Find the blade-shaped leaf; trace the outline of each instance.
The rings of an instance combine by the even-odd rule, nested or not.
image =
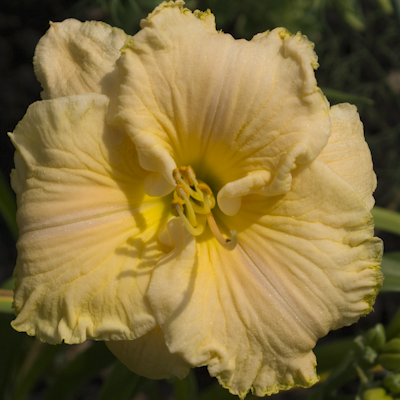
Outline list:
[[[58,345],[51,345],[38,341],[40,340],[35,339],[29,349],[27,353],[19,375],[17,377],[13,398],[13,400],[22,400],[26,398],[29,393],[36,384],[43,376],[46,371],[50,368],[56,354],[62,350],[64,346]]]
[[[215,382],[215,383],[204,389],[200,394],[198,398],[200,400],[236,400],[239,398],[235,395],[231,394],[228,390],[223,388],[218,382]],[[260,398],[250,394],[246,396],[246,400],[253,400],[260,399]]]
[[[376,228],[384,230],[396,234],[400,234],[400,213],[395,212],[384,208],[378,207],[374,207],[371,212],[374,218]]]
[[[14,290],[14,286],[15,278],[14,277],[11,277],[7,279],[0,285],[0,289]]]
[[[395,12],[395,14],[398,24],[400,24],[400,0],[392,0],[393,7]]]
[[[102,387],[98,400],[107,400],[111,399],[116,400],[129,400],[135,397],[141,387],[146,380],[146,378],[141,377],[132,372],[120,362],[116,361],[112,370]]]
[[[393,5],[391,2],[391,0],[375,0],[377,4],[381,9],[383,12],[389,15],[393,13],[394,11]]]
[[[381,291],[384,292],[400,292],[400,252],[391,252],[393,253],[388,253],[384,255],[382,262],[381,268],[383,273],[385,277]]]
[[[112,354],[102,342],[93,342],[91,346],[74,358],[56,377],[46,394],[45,399],[48,400],[66,400],[72,397],[82,384],[88,381],[97,375],[101,370],[115,361],[115,357]]]
[[[356,346],[353,338],[346,338],[322,344],[317,344],[314,350],[317,360],[317,370],[319,375],[323,374],[327,372],[336,367],[345,356],[352,350],[356,350]]]
[[[331,101],[345,102],[362,104],[369,105],[373,105],[374,101],[371,99],[366,97],[355,95],[348,93],[328,88],[321,88],[321,89],[326,97]]]
[[[5,313],[9,313],[13,314],[14,312],[12,307],[13,299],[13,292],[12,290],[8,290],[0,289],[0,312]]]
[[[400,337],[400,307],[399,307],[395,315],[387,327],[386,330],[387,342],[395,337]]]
[[[186,399],[195,400],[198,398],[198,390],[196,378],[194,374],[193,370],[191,370],[187,377],[182,380],[176,378],[172,378],[171,381],[173,386],[174,392],[174,396],[175,400],[188,400]]]
[[[0,214],[4,219],[9,229],[15,240],[18,238],[18,230],[16,222],[16,206],[15,197],[12,192],[9,184],[0,171]]]
[[[4,399],[12,398],[13,384],[13,377],[17,368],[19,360],[16,356],[16,352],[23,347],[22,344],[27,337],[27,335],[22,333],[17,332],[10,327],[10,322],[15,317],[9,314],[0,313],[0,353],[1,357],[0,368],[0,392]]]

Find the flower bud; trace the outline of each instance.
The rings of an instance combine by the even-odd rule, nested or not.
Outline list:
[[[378,357],[378,363],[380,364],[386,369],[390,370],[395,371],[400,369],[400,354],[383,354]]]
[[[372,328],[368,330],[365,336],[365,343],[366,345],[371,347],[375,350],[379,350],[385,345],[386,339],[385,329],[384,329],[383,325],[379,323]]]
[[[363,353],[363,359],[367,361],[368,363],[373,364],[374,364],[378,354],[376,350],[370,346],[365,346]]]
[[[362,400],[394,400],[391,396],[386,393],[385,389],[381,388],[374,388],[365,391],[362,396]]]
[[[388,342],[384,345],[378,358],[378,362],[386,369],[391,370],[396,370],[400,369],[400,338],[394,338]]]
[[[394,373],[387,375],[383,382],[384,386],[394,394],[396,394],[400,393],[400,373]]]

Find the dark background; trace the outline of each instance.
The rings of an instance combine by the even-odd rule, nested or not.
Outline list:
[[[397,10],[387,10],[376,0],[343,1],[337,0],[284,0],[280,2],[267,0],[211,0],[187,1],[188,8],[204,10],[210,8],[216,16],[217,27],[237,37],[251,38],[255,33],[283,25],[293,32],[300,30],[315,42],[320,64],[317,76],[320,87],[330,89],[325,92],[332,104],[344,101],[354,102],[358,107],[365,129],[366,139],[370,146],[378,179],[376,197],[377,205],[399,211],[400,191],[400,28]],[[7,183],[13,164],[13,147],[6,133],[12,131],[31,103],[40,99],[41,88],[33,73],[32,59],[37,42],[47,29],[49,21],[61,21],[66,18],[74,17],[81,20],[98,19],[121,27],[132,35],[137,31],[140,18],[144,17],[157,5],[159,1],[147,0],[133,2],[105,0],[91,1],[55,0],[0,0],[0,169]],[[387,293],[378,295],[375,312],[356,325],[330,334],[327,340],[357,333],[372,326],[379,321],[385,323],[392,317],[400,302],[399,294]],[[0,215],[0,283],[11,276],[16,256],[15,239]],[[386,251],[400,251],[400,244],[397,236],[377,231],[378,236],[384,238]],[[206,386],[210,381],[201,370],[197,375],[201,385]],[[42,391],[39,385],[29,399],[40,399]],[[279,397],[298,398],[296,394]],[[99,387],[99,383],[95,381],[93,390]],[[88,395],[74,398],[93,398]],[[342,4],[353,5],[350,9]]]

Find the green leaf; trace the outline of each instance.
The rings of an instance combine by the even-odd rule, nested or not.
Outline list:
[[[348,339],[343,339],[337,340],[324,344],[317,344],[314,350],[317,360],[317,368],[318,374],[323,374],[328,372],[337,366],[342,359],[352,350],[356,350],[356,346],[353,337]]]
[[[66,400],[72,397],[82,384],[96,376],[99,372],[101,370],[115,361],[115,357],[112,354],[102,342],[92,342],[89,348],[77,356],[58,374],[50,387],[49,387],[45,397],[46,400]]]
[[[0,289],[0,312],[5,313],[10,313],[14,314],[13,307],[12,309],[13,297],[13,292],[12,290],[8,290]]]
[[[0,171],[0,214],[4,219],[8,228],[16,241],[18,237],[18,230],[16,222],[16,212],[17,208],[16,206],[15,197],[12,192],[9,184]]]
[[[182,380],[175,377],[171,379],[174,391],[174,399],[177,400],[198,400],[198,392],[197,381],[193,371],[191,369],[188,376]]]
[[[373,215],[376,228],[384,230],[396,234],[400,234],[400,213],[395,212],[387,209],[375,206],[371,211],[372,215]]]
[[[315,389],[311,391],[309,396],[305,399],[310,400],[324,400],[333,398],[329,395],[334,392],[345,384],[353,379],[357,376],[354,367],[355,356],[354,351],[349,351],[346,355],[341,361],[337,363],[330,373],[325,381],[315,387]],[[340,399],[344,399],[344,397],[340,397]]]
[[[331,101],[344,102],[355,103],[369,105],[373,105],[374,103],[375,102],[371,99],[366,97],[355,95],[348,93],[328,88],[320,88],[323,92],[326,97]]]
[[[14,285],[15,279],[14,277],[10,277],[1,284],[0,289],[5,289],[12,290],[14,289]]]
[[[378,5],[384,13],[389,15],[393,13],[394,11],[393,4],[392,6],[391,0],[375,0]]]
[[[238,397],[236,395],[232,395],[228,390],[229,389],[224,389],[220,384],[216,382],[216,383],[212,384],[202,391],[200,393],[198,400],[238,400]],[[249,395],[246,396],[246,400],[253,400],[260,399],[260,398],[249,394]]]
[[[400,0],[392,0],[393,7],[395,12],[395,14],[397,21],[398,25],[400,25]]]
[[[23,347],[22,343],[27,339],[27,335],[22,333],[16,332],[10,325],[11,320],[14,319],[14,316],[0,313],[0,353],[1,357],[0,368],[0,393],[4,399],[10,399],[12,396],[13,382],[13,378],[19,359],[15,354]]]
[[[99,395],[98,400],[107,400],[111,399],[116,400],[129,400],[135,397],[141,387],[146,380],[146,378],[144,378],[131,372],[127,367],[117,360],[114,364],[113,368],[103,385]]]
[[[365,25],[365,19],[359,6],[356,0],[336,0],[334,3],[339,10],[342,14],[345,20],[354,30],[361,31],[365,30],[366,26]]]
[[[52,345],[46,344],[35,339],[29,349],[25,357],[25,359],[16,381],[14,394],[13,396],[13,400],[21,400],[25,399],[31,390],[43,376],[44,372],[50,368],[56,354],[62,350],[64,346],[58,345]]]
[[[393,252],[391,253],[386,253],[383,257],[381,268],[383,273],[385,277],[381,291],[384,292],[400,292],[400,252]]]
[[[399,307],[395,315],[391,321],[390,322],[386,329],[386,332],[387,340],[393,339],[395,337],[400,337],[400,307]]]

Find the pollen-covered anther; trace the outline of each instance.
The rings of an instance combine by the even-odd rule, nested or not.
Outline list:
[[[187,166],[181,166],[180,168],[179,166],[179,171],[182,177],[187,181],[190,186],[196,186],[196,176],[191,166],[185,167]]]
[[[172,207],[175,215],[178,215],[190,233],[196,236],[204,232],[207,221],[211,231],[219,243],[226,249],[231,250],[237,245],[237,236],[235,231],[230,231],[231,237],[226,239],[221,233],[218,227],[211,211],[216,205],[215,197],[211,189],[206,183],[197,180],[196,176],[191,166],[182,166],[173,170],[173,177],[177,184],[173,194],[174,198],[172,202]]]
[[[203,201],[203,196],[201,191],[197,190],[198,183],[193,172],[189,180],[188,176],[187,171],[189,167],[180,167],[173,170],[173,177],[176,183],[184,187],[189,196],[199,201]],[[194,189],[191,188],[194,186]]]
[[[187,176],[188,179],[190,184],[196,186],[197,188],[197,181],[196,176],[192,167],[190,166],[188,166],[186,170]],[[193,183],[190,183],[191,182]]]
[[[185,187],[184,185],[178,184],[175,189],[176,193],[178,196],[186,201],[188,200],[189,194],[189,193]]]
[[[175,215],[179,216],[179,212],[178,210],[183,213],[183,204],[180,200],[174,199],[171,204],[172,208],[173,211]]]
[[[212,195],[212,192],[210,188],[207,184],[203,183],[199,183],[198,185],[198,189],[199,189],[204,193],[207,195]]]

